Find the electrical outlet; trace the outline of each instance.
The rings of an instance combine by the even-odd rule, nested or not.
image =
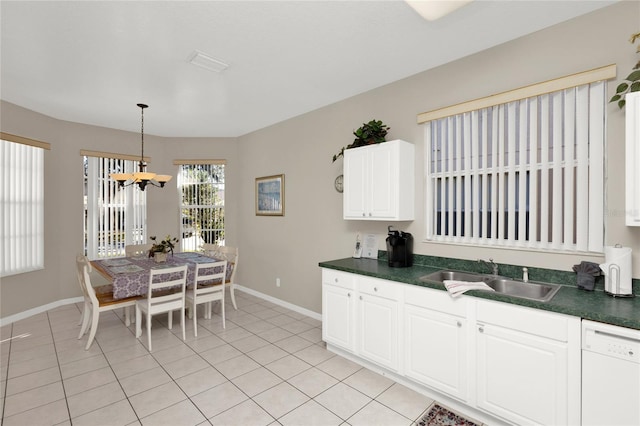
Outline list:
[[[279,287],[280,287],[281,284],[280,279],[281,278],[276,278],[276,286]]]

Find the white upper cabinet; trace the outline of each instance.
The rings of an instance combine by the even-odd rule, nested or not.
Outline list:
[[[401,140],[394,140],[383,143],[345,150],[344,155],[344,182],[343,205],[344,219],[357,220],[394,220],[399,221],[414,220],[415,214],[414,198],[415,194],[414,151],[414,145]]]
[[[625,96],[626,102],[626,183],[626,226],[640,226],[640,167],[637,166],[640,164],[640,92],[629,93]]]

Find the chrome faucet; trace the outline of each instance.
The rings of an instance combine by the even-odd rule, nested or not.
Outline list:
[[[497,276],[499,271],[499,266],[494,262],[492,258],[490,258],[489,261],[486,261],[482,259],[478,259],[478,262],[486,265],[490,267],[491,267],[493,276],[494,275]]]

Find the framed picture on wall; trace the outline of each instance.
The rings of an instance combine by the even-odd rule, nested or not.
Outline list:
[[[273,216],[284,216],[285,201],[284,192],[284,183],[285,177],[283,173],[279,175],[276,175],[256,178],[255,197],[256,215]]]

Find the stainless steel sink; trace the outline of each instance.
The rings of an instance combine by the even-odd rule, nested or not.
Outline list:
[[[487,284],[497,292],[506,295],[544,302],[550,301],[560,288],[560,286],[555,284],[517,281],[505,278],[500,278],[489,281]]]
[[[492,275],[446,270],[442,270],[420,277],[420,281],[428,281],[443,282],[447,280],[474,282],[483,282],[495,290],[497,293],[520,298],[544,302],[550,301],[560,288],[560,286],[555,284],[534,282],[525,282]]]
[[[483,282],[487,283],[496,277],[483,274],[478,274],[466,272],[455,271],[445,270],[441,270],[425,276],[419,278],[423,281],[431,281],[442,282],[446,280],[450,280],[472,282]]]

